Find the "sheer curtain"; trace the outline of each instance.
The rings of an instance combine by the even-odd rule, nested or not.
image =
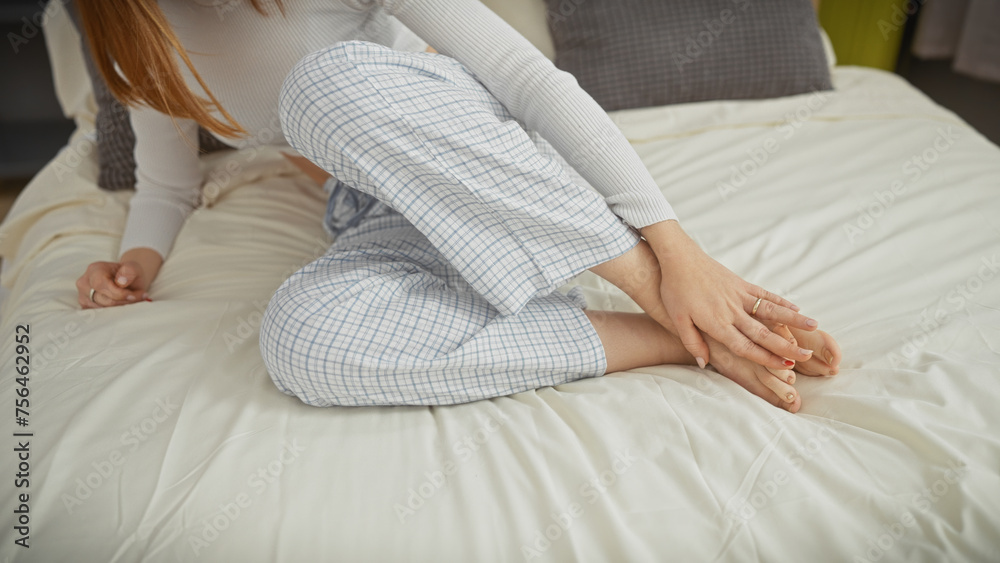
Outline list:
[[[953,66],[955,71],[988,81],[1000,82],[1000,0],[927,0],[922,9],[912,47],[912,53],[919,58],[930,59],[954,59]]]

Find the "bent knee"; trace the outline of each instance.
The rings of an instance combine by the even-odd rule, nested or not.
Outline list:
[[[376,303],[384,302],[387,292],[392,293],[391,283],[372,283],[367,279],[341,285],[338,296],[316,291],[304,291],[292,284],[285,284],[275,293],[262,318],[260,336],[260,350],[269,374],[279,390],[314,406],[353,406],[415,404],[412,399],[420,390],[409,387],[414,360],[392,343],[403,337],[406,327],[390,327]]]
[[[328,140],[327,128],[344,124],[344,119],[357,112],[357,106],[367,102],[359,98],[355,90],[362,77],[358,72],[359,64],[383,54],[390,49],[381,45],[359,41],[339,42],[307,55],[297,62],[284,80],[279,96],[279,116],[283,130],[290,144],[305,156],[312,158],[307,152],[311,143]]]

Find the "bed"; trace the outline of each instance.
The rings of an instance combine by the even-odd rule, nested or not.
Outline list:
[[[1000,549],[1000,148],[894,75],[865,68],[835,67],[831,92],[757,101],[696,103],[613,112],[612,116],[639,152],[690,232],[708,252],[737,273],[798,303],[841,343],[845,358],[839,375],[828,379],[798,378],[803,408],[794,415],[768,405],[711,370],[669,366],[630,371],[486,401],[449,407],[313,408],[277,391],[264,368],[256,343],[261,315],[276,286],[330,244],[321,224],[325,193],[274,152],[249,150],[208,154],[202,162],[214,186],[182,232],[146,304],[81,312],[73,282],[94,257],[114,258],[131,194],[98,190],[92,149],[93,108],[66,23],[57,13],[47,23],[61,101],[80,126],[68,144],[26,188],[0,229],[4,288],[0,395],[8,406],[1,555],[2,561],[155,562],[186,561],[767,561],[998,561]],[[587,273],[574,280],[596,309],[635,310],[628,298]],[[16,424],[14,399],[30,398],[26,426]],[[29,380],[17,380],[18,356],[31,355]],[[28,351],[15,347],[28,331]]]

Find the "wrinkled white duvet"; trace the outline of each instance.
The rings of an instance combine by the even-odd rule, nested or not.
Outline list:
[[[1000,149],[891,74],[840,67],[834,73],[837,92],[755,102],[713,102],[614,113],[690,231],[706,250],[740,275],[791,298],[841,342],[845,358],[840,375],[829,380],[799,378],[804,407],[796,416],[772,407],[713,372],[687,367],[648,368],[467,405],[435,408],[310,408],[274,389],[256,348],[261,311],[283,278],[325,250],[322,191],[268,151],[206,156],[204,165],[219,188],[190,218],[152,291],[153,302],[94,312],[79,312],[73,282],[91,260],[114,258],[130,194],[98,191],[92,157],[81,155],[82,135],[30,184],[0,231],[7,297],[0,326],[0,397],[6,406],[0,509],[4,512],[0,553],[3,561],[295,561],[1000,561]],[[29,426],[15,425],[17,325],[30,326]],[[589,274],[578,279],[594,308],[630,309],[628,300]],[[26,504],[30,549],[17,546],[17,508]],[[14,487],[19,443],[29,459],[25,486]]]

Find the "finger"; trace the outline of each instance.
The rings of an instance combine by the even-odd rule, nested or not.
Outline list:
[[[766,322],[762,322],[776,334],[792,343],[793,345],[797,345],[797,341],[786,325],[779,323],[769,323],[765,321]]]
[[[82,306],[84,300],[90,302],[90,289],[93,287],[92,280],[98,280],[104,275],[110,275],[110,273],[116,265],[111,263],[103,262],[96,262],[89,265],[86,271],[76,280],[75,284],[78,290],[78,296]]]
[[[787,325],[777,322],[764,319],[760,319],[756,317],[752,317],[752,318],[766,327],[779,336],[797,345],[797,341]]]
[[[790,369],[795,363],[786,363],[786,359],[777,355],[758,345],[751,340],[735,326],[730,325],[720,336],[719,341],[725,345],[736,355],[754,362],[764,367],[781,370]]]
[[[126,295],[124,299],[115,299],[105,293],[99,291],[95,292],[95,300],[100,294],[103,298],[100,302],[104,306],[112,306],[135,303],[143,301],[144,292],[141,290],[125,290]]]
[[[114,281],[117,286],[121,288],[126,288],[134,282],[138,276],[138,272],[132,263],[126,263],[120,266],[115,274]]]
[[[700,367],[704,369],[710,360],[709,350],[707,345],[700,332],[690,319],[676,319],[674,324],[678,332],[678,336],[686,350],[693,356]]]
[[[758,380],[762,383],[778,397],[783,403],[794,403],[797,393],[794,387],[787,382],[791,377],[794,382],[794,373],[789,370],[756,370]]]
[[[102,294],[110,300],[115,301],[121,301],[125,300],[130,291],[117,286],[115,282],[112,280],[113,272],[101,271],[91,275],[89,284],[91,288],[95,289],[98,294]]]
[[[90,300],[89,295],[82,295],[78,297],[78,302],[82,309],[92,309],[99,308],[101,306]]]
[[[736,325],[739,330],[756,344],[776,355],[794,361],[806,361],[811,357],[812,351],[801,348],[775,333],[768,327],[749,316],[742,316],[736,320]],[[778,369],[786,369],[792,366],[784,364]]]
[[[98,291],[94,295],[94,303],[103,308],[120,306],[134,303],[137,301],[121,300],[115,300]]]
[[[809,331],[815,330],[818,326],[818,322],[815,320],[800,314],[784,306],[765,299],[757,307],[756,313],[753,313],[753,308],[756,303],[756,298],[753,298],[751,293],[748,297],[750,301],[746,311],[753,314],[751,316],[757,319],[780,323]]]
[[[754,302],[758,298],[771,302],[780,306],[788,308],[796,312],[800,311],[800,308],[796,305],[788,300],[778,295],[768,291],[754,284],[750,284],[749,293],[752,293]]]
[[[96,290],[92,295],[89,280],[82,283],[83,284],[78,283],[78,301],[83,309],[101,308],[101,305],[96,302]]]

